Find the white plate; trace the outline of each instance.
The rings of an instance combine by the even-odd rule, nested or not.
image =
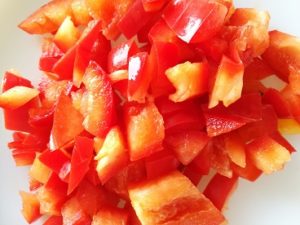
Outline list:
[[[268,176],[261,177],[257,182],[253,183],[241,181],[239,187],[233,196],[229,203],[229,208],[225,213],[229,221],[229,225],[300,225],[300,155],[297,153],[293,155],[293,159],[286,167],[284,171]],[[25,1],[15,0],[1,0],[0,7],[0,73],[2,74],[6,69],[15,68],[31,79],[37,80],[40,73],[37,69],[39,50],[38,38],[30,36],[17,29],[17,24],[39,6],[47,1],[43,0],[30,0]],[[0,124],[0,220],[0,225],[21,225],[26,224],[20,213],[21,203],[18,193],[19,190],[27,190],[27,171],[23,168],[16,168],[6,144],[10,139],[10,135],[3,127],[3,119],[1,115]],[[272,16],[271,25],[272,29],[276,28],[300,37],[300,1],[296,0],[235,0],[236,6],[250,7],[254,7],[268,10]],[[300,136],[288,137],[296,147],[300,150]]]

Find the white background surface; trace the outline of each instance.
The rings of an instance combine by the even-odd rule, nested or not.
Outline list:
[[[225,212],[230,225],[300,225],[300,153],[293,154],[293,159],[287,166],[284,171],[268,176],[263,176],[256,183],[252,183],[245,181],[240,182],[238,189],[234,194],[229,203],[229,209]],[[30,36],[17,29],[17,24],[35,9],[46,1],[44,0],[0,0],[0,77],[6,69],[14,68],[21,72],[23,75],[36,80],[40,73],[37,69],[39,50],[38,38]],[[19,190],[27,190],[28,182],[26,169],[22,168],[16,168],[6,144],[10,140],[10,136],[8,132],[4,131],[3,124],[3,119],[1,114],[0,124],[0,225],[21,225],[26,224],[20,213],[21,203],[18,193]],[[295,35],[300,37],[300,0],[235,0],[236,6],[251,7],[268,10],[271,15],[271,29],[275,28]],[[288,137],[300,152],[300,136]]]

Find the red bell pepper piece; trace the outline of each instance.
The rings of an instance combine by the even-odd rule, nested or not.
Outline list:
[[[227,154],[224,138],[223,136],[218,136],[211,139],[212,141],[207,146],[210,152],[210,164],[211,168],[215,169],[218,173],[226,177],[230,178],[233,176],[233,172],[231,168],[231,160],[228,153]]]
[[[179,166],[179,162],[176,158],[172,151],[168,150],[163,150],[155,153],[146,158],[145,159],[145,164],[147,176],[147,178],[152,179],[161,175],[166,174],[174,170]]]
[[[46,76],[43,76],[38,86],[38,88],[40,92],[40,99],[43,107],[48,108],[46,109],[54,108],[57,103],[59,97],[62,93],[66,95],[69,95],[71,91],[72,91],[74,87],[72,82],[66,80],[58,81],[52,79]]]
[[[199,109],[189,108],[189,110],[182,110],[168,115],[164,115],[164,119],[165,125],[164,123],[165,128],[165,132],[168,134],[184,131],[193,130],[201,130],[206,127],[205,126],[205,122],[204,117],[202,113]]]
[[[58,100],[54,113],[53,125],[51,133],[51,141],[50,148],[53,150],[58,149],[63,146],[73,141],[75,137],[79,135],[83,131],[83,127],[82,125],[83,121],[83,117],[74,107],[71,100],[67,95],[61,94]]]
[[[190,163],[189,165],[188,165],[184,168],[183,173],[187,178],[189,178],[192,183],[196,186],[198,186],[200,181],[203,176],[202,174],[197,172],[193,167],[193,165],[192,167]]]
[[[76,50],[76,54],[74,63],[73,78],[74,85],[78,86],[79,88],[86,69],[88,66],[90,61],[94,61],[98,63],[98,64],[102,69],[106,70],[107,64],[107,60],[106,55],[109,53],[111,46],[110,42],[104,37],[102,33],[99,32],[97,38],[93,44],[93,46],[82,45],[78,45],[77,49]]]
[[[84,31],[82,35],[75,45],[65,53],[65,55],[58,60],[55,64],[53,68],[53,72],[59,76],[59,79],[71,79],[73,76],[74,63],[76,56],[76,52],[78,48],[83,49],[87,49],[87,50],[91,49],[93,45],[97,39],[101,28],[101,23],[98,21],[92,21]]]
[[[36,98],[35,98],[24,105],[16,109],[11,110],[9,109],[5,109],[4,112],[4,116],[5,128],[9,130],[11,130],[29,132],[33,131],[32,127],[30,126],[28,122],[29,116],[28,111],[29,113],[29,109],[36,107],[38,103]],[[12,72],[7,71],[4,75],[3,77],[2,88],[2,92],[4,92],[16,86],[22,86],[31,88],[33,87],[30,81]]]
[[[107,133],[113,124],[115,118],[113,90],[110,81],[105,73],[99,65],[92,60],[89,65],[83,78],[83,83],[87,90],[88,96],[86,104],[87,108],[86,109],[87,111],[83,123],[84,129],[95,136],[104,137]]]
[[[30,109],[29,114],[29,118],[28,122],[30,125],[31,126],[35,128],[35,130],[38,130],[45,133],[46,136],[49,137],[53,123],[53,118],[55,109],[54,107],[48,108],[38,107],[40,108],[34,108]]]
[[[231,168],[234,174],[235,174],[238,176],[253,182],[255,181],[261,176],[262,172],[261,170],[257,169],[255,165],[253,163],[251,159],[250,159],[248,154],[247,153],[246,160],[246,165],[244,168],[239,166],[235,164],[231,164]]]
[[[117,224],[128,225],[129,213],[124,209],[109,207],[105,207],[107,208],[102,208],[94,215],[92,223],[93,225],[97,225],[108,224],[106,225],[112,224],[110,225]]]
[[[158,11],[162,9],[163,7],[169,0],[142,0],[144,10],[148,12]]]
[[[179,51],[177,46],[173,43],[154,41],[150,53],[154,59],[152,67],[156,68],[151,83],[151,94],[156,97],[167,94],[172,94],[175,90],[171,83],[167,78],[165,75],[165,70],[175,65],[179,62]]]
[[[281,132],[276,131],[278,132],[275,132],[271,134],[270,135],[271,138],[284,147],[291,153],[296,152],[296,151],[295,147],[292,146],[280,133]]]
[[[97,39],[93,45],[93,46],[91,49],[91,60],[95,61],[97,63],[106,71],[108,71],[108,55],[111,50],[111,42],[100,32]]]
[[[210,158],[211,156],[211,151],[209,145],[212,143],[208,143],[206,147],[198,154],[188,166],[190,170],[194,171],[200,175],[208,175],[210,170],[211,164]]]
[[[66,201],[62,207],[61,211],[63,219],[63,224],[86,225],[90,225],[91,223],[92,222],[90,217],[84,211],[79,201],[76,197],[73,197]]]
[[[21,191],[20,194],[20,195],[22,199],[22,204],[23,208],[22,209],[22,213],[25,219],[29,224],[33,222],[39,218],[41,216],[40,211],[40,205],[38,200],[36,194],[24,192],[25,191]]]
[[[268,88],[264,93],[263,97],[263,101],[264,103],[272,105],[276,113],[279,118],[286,118],[291,116],[291,113],[289,109],[289,105],[288,101],[281,96],[280,92],[275,89],[271,88]]]
[[[174,114],[181,111],[188,111],[185,109],[189,109],[189,111],[195,111],[200,114],[201,113],[199,101],[194,99],[189,100],[182,102],[175,103],[165,96],[161,96],[161,97],[155,99],[155,103],[158,109],[163,116],[169,116],[172,114]]]
[[[45,165],[51,169],[54,172],[62,179],[66,179],[69,174],[71,165],[71,162],[69,156],[66,155],[63,151],[59,150],[49,151],[51,150],[46,150],[39,156],[39,160]]]
[[[53,68],[53,67],[56,63],[64,54],[55,44],[52,39],[44,39],[42,45],[42,52],[41,56],[39,60],[39,69],[46,72],[51,72]]]
[[[214,108],[210,109],[203,107],[205,117],[206,121],[207,131],[209,136],[215,136],[232,131],[241,127],[248,123],[260,120],[262,117],[262,109],[261,96],[255,93],[253,94],[243,95],[242,98],[237,101],[228,107],[226,107],[220,104]]]
[[[109,179],[115,175],[128,164],[129,158],[124,139],[120,127],[113,127],[108,133],[104,140],[103,144],[95,158],[97,161],[97,167],[96,169],[99,177],[103,185],[108,179]]]
[[[281,92],[282,99],[283,98],[286,102],[288,107],[287,108],[291,113],[293,118],[298,121],[299,124],[300,120],[300,96],[294,93],[294,92],[291,86],[289,85],[287,85]]]
[[[169,96],[170,99],[175,102],[181,102],[194,97],[198,96],[203,95],[208,92],[209,68],[209,66],[207,62],[196,63],[192,63],[188,61],[181,64],[177,64],[177,65],[166,70],[165,74],[177,91]],[[181,76],[184,72],[185,76]]]
[[[289,76],[292,70],[299,71],[300,67],[300,60],[299,55],[300,51],[299,44],[299,38],[293,36],[276,30],[269,32],[270,42],[269,46],[262,56],[265,61],[276,71],[276,75],[280,78],[285,81],[289,81]]]
[[[205,55],[210,59],[219,64],[224,54],[228,49],[228,42],[220,37],[216,36],[214,37],[209,39],[196,45],[196,50],[199,50],[204,51]]]
[[[98,19],[102,22],[103,32],[103,33],[109,41],[110,40],[114,40],[120,35],[120,31],[118,28],[118,24],[121,19],[125,16],[129,9],[135,1],[133,0],[118,0],[112,1],[100,0],[94,1],[96,0],[86,0],[84,1],[87,7],[88,11],[88,12],[93,18]]]
[[[63,220],[62,216],[52,216],[48,218],[43,224],[44,225],[63,225]]]
[[[122,198],[127,200],[129,199],[128,194],[128,185],[141,181],[145,179],[146,179],[146,170],[145,165],[143,160],[138,160],[140,161],[135,161],[130,163],[126,168],[121,171],[107,182],[105,184],[105,188],[110,191],[117,194],[117,195],[122,197]]]
[[[111,50],[108,55],[108,70],[110,73],[115,71],[118,70],[127,69],[128,67],[128,62],[129,58],[139,52],[139,49],[136,43],[133,39],[131,39],[119,45]]]
[[[212,88],[209,104],[209,108],[214,108],[221,100],[226,107],[230,105],[236,101],[240,98],[242,93],[243,83],[244,65],[240,59],[235,61],[231,59],[224,55],[223,56],[219,66],[216,74],[216,78],[214,82],[213,89]]]
[[[238,177],[234,176],[232,178],[228,178],[223,176],[219,174],[216,174],[210,181],[206,187],[203,193],[206,197],[210,199],[215,206],[220,210],[221,210],[225,207],[226,203],[226,202],[235,188],[237,184],[238,180]]]
[[[189,130],[191,131],[187,131],[175,133],[167,136],[165,140],[166,144],[170,147],[169,148],[173,150],[178,160],[184,165],[188,165],[199,153],[205,147],[209,140],[209,138],[205,132],[199,131]]]
[[[89,170],[86,175],[86,179],[92,184],[95,186],[98,186],[101,182],[99,178],[98,174],[96,170],[97,165],[97,161],[96,160],[92,160],[90,165]]]
[[[286,148],[276,141],[269,136],[263,136],[255,139],[247,145],[247,150],[251,159],[256,167],[264,172],[264,173],[269,174],[280,170],[284,168],[285,163],[289,161],[291,159],[290,152]]]
[[[147,180],[131,186],[129,188],[129,194],[132,205],[135,210],[140,221],[144,224],[162,224],[170,220],[174,223],[180,224],[184,223],[191,224],[206,224],[212,221],[216,224],[220,224],[224,221],[224,217],[202,193],[191,183],[189,179],[176,170],[166,175],[153,180]]]
[[[185,61],[190,61],[195,59],[195,52],[192,47],[177,37],[173,30],[169,27],[163,19],[159,19],[153,26],[150,30],[148,35],[150,43],[154,46],[156,42],[169,43],[170,43],[174,44],[177,48],[177,56],[175,55],[169,55],[169,57],[179,57],[178,59],[179,61],[175,63],[177,63]]]
[[[151,19],[154,14],[153,12],[146,12],[143,6],[142,0],[136,0],[123,17],[119,22],[118,25],[119,30],[129,39],[139,32],[139,30]]]
[[[163,17],[166,22],[170,27],[176,33],[179,38],[188,43],[193,42],[199,42],[207,40],[215,35],[222,27],[226,15],[228,10],[224,5],[219,3],[215,1],[211,2],[206,0],[193,0],[189,1],[185,0],[172,0],[166,8],[163,13]]]
[[[264,105],[262,108],[262,119],[255,122],[250,123],[242,127],[237,130],[240,136],[245,143],[246,143],[258,137],[273,133],[277,131],[277,118],[278,120],[276,113],[271,105]]]
[[[90,163],[93,157],[94,148],[94,144],[93,140],[85,137],[82,137],[78,136],[75,140],[74,148],[72,153],[71,162],[71,166],[69,179],[68,186],[68,194],[72,193],[75,188],[77,187],[84,177],[88,171],[89,169]]]
[[[49,179],[45,185],[38,189],[37,196],[40,203],[40,210],[41,214],[45,214],[49,215],[60,216],[61,214],[61,208],[67,198],[67,184],[60,179],[55,173],[52,173]]]
[[[74,197],[80,202],[81,208],[85,213],[91,217],[97,213],[101,208],[104,208],[110,206],[114,206],[118,204],[119,198],[118,198],[110,193],[109,193],[104,189],[102,187],[96,186],[90,183],[86,180],[82,180],[79,185],[76,192]]]
[[[129,58],[128,67],[128,100],[131,101],[136,101],[140,103],[144,103],[145,102],[145,98],[152,78],[152,65],[150,56],[145,52],[141,52],[134,55]]]
[[[125,120],[127,132],[127,139],[129,148],[130,158],[132,161],[140,159],[148,156],[153,153],[162,149],[162,142],[165,136],[164,126],[163,119],[156,107],[153,103],[147,103],[146,105],[130,106],[126,107],[125,112]]]

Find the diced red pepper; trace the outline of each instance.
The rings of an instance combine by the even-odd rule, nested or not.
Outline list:
[[[136,0],[129,9],[119,22],[118,27],[123,34],[129,39],[139,32],[138,31],[151,19],[151,17],[154,15],[153,12],[146,12],[143,6],[142,0]]]
[[[199,131],[189,130],[191,131],[180,132],[169,135],[167,135],[165,141],[169,148],[173,150],[178,160],[184,165],[186,165],[190,163],[199,153],[205,147],[209,140],[209,138],[205,132]]]
[[[90,163],[93,157],[94,147],[93,149],[94,144],[93,140],[85,137],[83,137],[77,136],[75,140],[74,148],[72,153],[70,174],[68,184],[68,194],[72,193],[74,189],[78,186],[88,171],[89,169]]]
[[[145,164],[147,176],[147,178],[152,179],[154,178],[170,172],[174,170],[178,167],[179,163],[179,162],[176,158],[173,152],[169,150],[163,150],[155,153],[146,158],[145,159]]]
[[[144,103],[145,102],[145,98],[152,78],[152,65],[150,56],[145,52],[141,52],[134,55],[129,58],[128,67],[128,100],[131,101],[135,101],[140,103]]]
[[[66,201],[62,208],[63,225],[64,224],[83,225],[90,225],[91,223],[91,218],[84,212],[80,203],[78,199],[74,197]]]
[[[65,154],[62,150],[56,150],[52,151],[50,150],[46,150],[39,156],[39,160],[45,165],[51,169],[54,172],[62,179],[64,179],[68,176],[70,171],[71,163],[70,157]]]
[[[238,177],[234,176],[235,177],[229,178],[225,177],[219,174],[216,174],[210,181],[204,191],[203,194],[212,201],[212,202],[219,210],[223,209],[225,205],[227,200],[230,196],[236,186],[238,181]]]
[[[92,223],[94,225],[103,225],[101,224],[110,225],[128,225],[129,214],[128,213],[125,209],[114,208],[110,207],[111,208],[102,208],[94,215]]]
[[[144,10],[147,11],[151,12],[154,11],[158,11],[163,8],[163,6],[170,0],[142,0]]]
[[[37,105],[37,99],[33,99],[24,105],[16,109],[11,110],[9,109],[5,109],[4,112],[4,116],[5,128],[9,130],[22,131],[26,132],[30,132],[34,129],[28,124],[29,115],[28,113],[30,108],[36,107]],[[4,75],[3,77],[2,88],[2,92],[4,92],[16,86],[22,86],[31,88],[33,87],[30,81],[17,75],[16,73],[7,71]]]
[[[109,179],[115,175],[128,164],[129,156],[125,145],[125,141],[119,127],[113,127],[108,133],[104,140],[103,144],[95,158],[97,161],[97,168],[96,168],[99,178],[103,184]]]
[[[77,49],[84,49],[88,50],[92,48],[93,45],[97,39],[101,28],[101,23],[98,21],[91,21],[91,22],[88,27],[84,30],[82,35],[80,38],[73,47],[68,50],[63,57],[59,59],[53,68],[53,72],[57,74],[58,75],[60,79],[70,79],[73,77],[74,61],[75,63],[76,53]]]
[[[39,60],[39,69],[46,72],[51,72],[55,63],[63,56],[63,52],[56,46],[52,39],[46,39],[46,37],[43,41],[42,46],[42,52],[41,56]]]
[[[226,107],[230,105],[236,101],[241,97],[243,84],[243,80],[244,66],[242,62],[236,62],[224,55],[223,55],[217,72],[216,77],[211,94],[209,104],[209,108],[214,108],[221,100]]]
[[[127,69],[128,67],[128,62],[129,58],[137,53],[138,53],[139,50],[137,45],[135,41],[131,39],[123,43],[112,49],[107,57],[108,57],[108,70],[109,72],[113,72],[117,70]]]
[[[89,65],[83,78],[83,82],[88,92],[86,103],[87,111],[83,123],[84,128],[90,133],[96,136],[102,137],[105,136],[113,124],[115,115],[114,114],[114,100],[112,87],[107,75],[98,64],[93,61],[91,61]]]
[[[33,222],[41,216],[40,213],[40,205],[38,200],[35,194],[29,193],[22,191],[20,193],[22,200],[23,209],[22,207],[22,213],[24,217],[29,224]]]
[[[74,138],[80,134],[84,129],[82,125],[83,121],[83,117],[74,107],[71,100],[67,95],[61,94],[59,98],[54,112],[53,125],[51,133],[51,144],[50,148],[54,150],[64,146],[70,142],[74,141]]]
[[[192,42],[199,42],[207,40],[212,37],[221,29],[224,22],[225,17],[227,13],[227,8],[223,5],[216,2],[217,1],[210,2],[206,0],[200,0],[202,1],[194,0],[189,1],[183,0],[178,1],[172,0],[166,8],[163,13],[163,17],[167,24],[173,29],[177,36],[187,43]]]
[[[129,147],[130,159],[133,160],[137,160],[149,156],[149,155],[162,149],[162,142],[165,136],[163,119],[156,107],[153,103],[147,103],[146,105],[130,106],[126,107],[125,112],[125,118],[127,130],[127,139]]]
[[[142,224],[149,225],[153,224],[160,225],[165,223],[165,221],[173,221],[178,224],[186,223],[189,224],[205,224],[214,221],[215,224],[220,224],[224,221],[224,217],[222,215],[204,195],[191,183],[189,179],[176,170],[160,178],[139,183],[129,188],[129,193],[131,202],[136,212],[138,217]],[[175,210],[173,215],[169,213],[171,209]]]
[[[48,218],[43,224],[44,225],[63,225],[63,221],[62,216],[52,216]]]
[[[44,214],[57,216],[61,215],[61,208],[67,198],[67,185],[65,182],[61,181],[59,177],[54,173],[52,173],[52,174],[45,185],[38,189],[37,196],[38,199],[40,203],[40,210],[41,214]]]

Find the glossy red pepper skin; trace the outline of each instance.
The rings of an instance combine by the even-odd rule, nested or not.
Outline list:
[[[165,10],[164,9],[163,17],[172,30],[176,33],[179,38],[188,43],[193,42],[199,42],[207,40],[215,35],[221,28],[224,22],[225,17],[227,13],[227,8],[223,5],[216,2],[211,2],[204,0],[199,1],[195,0],[190,1],[184,0],[177,1],[173,0],[169,4]]]
[[[93,157],[94,148],[94,144],[93,140],[86,137],[82,137],[78,136],[75,140],[73,151],[71,159],[71,165],[69,178],[68,185],[68,194],[72,193],[74,190],[80,183],[89,170],[90,163]]]

